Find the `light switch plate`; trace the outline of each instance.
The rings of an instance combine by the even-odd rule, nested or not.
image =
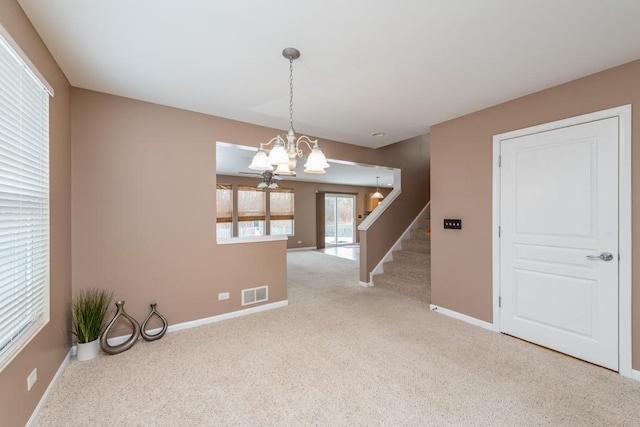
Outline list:
[[[458,230],[462,228],[462,220],[460,219],[444,219],[444,229],[458,229]]]

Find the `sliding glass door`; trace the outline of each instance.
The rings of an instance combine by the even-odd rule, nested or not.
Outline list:
[[[356,200],[354,195],[330,194],[325,194],[325,242],[326,246],[346,245],[355,243],[355,218]]]

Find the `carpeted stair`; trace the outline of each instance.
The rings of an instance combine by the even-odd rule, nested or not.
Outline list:
[[[417,228],[410,230],[410,237],[401,241],[402,250],[392,251],[393,260],[383,264],[384,273],[373,275],[374,286],[389,289],[430,304],[430,237],[427,231],[430,225],[428,217],[424,213],[417,223]]]

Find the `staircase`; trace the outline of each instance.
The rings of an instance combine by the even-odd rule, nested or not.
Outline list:
[[[393,260],[383,263],[383,273],[374,275],[372,279],[375,286],[388,289],[430,304],[431,299],[430,292],[430,254],[431,246],[428,232],[430,224],[427,209],[418,220],[416,228],[410,230],[410,237],[401,241],[402,249],[391,252]]]

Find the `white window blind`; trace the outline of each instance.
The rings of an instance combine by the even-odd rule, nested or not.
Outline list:
[[[216,205],[217,209],[216,228],[216,238],[225,238],[232,237],[233,205],[233,189],[232,185],[226,184],[216,184]]]
[[[240,237],[247,236],[257,236],[265,234],[266,206],[266,193],[264,190],[249,186],[239,186],[237,194],[238,200],[238,234]]]
[[[233,190],[231,185],[227,184],[216,184],[216,196],[217,218],[217,222],[232,222],[233,206]]]
[[[294,213],[294,190],[285,188],[270,189],[270,207],[269,211],[270,215],[270,235],[293,235]]]
[[[238,221],[264,221],[266,217],[266,193],[264,190],[248,186],[239,186],[238,193]]]
[[[52,92],[13,41],[9,38],[4,29],[0,27],[0,369],[4,368],[8,363],[37,333],[49,321],[49,96]]]

